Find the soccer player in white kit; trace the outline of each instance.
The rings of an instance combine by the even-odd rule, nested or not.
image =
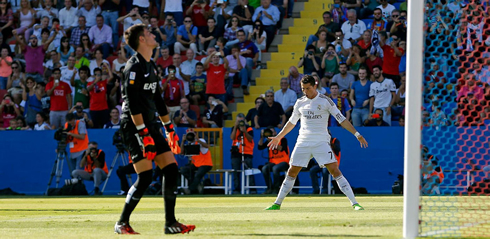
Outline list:
[[[316,80],[311,75],[305,75],[301,81],[301,86],[304,96],[298,99],[294,106],[292,115],[287,123],[276,137],[269,137],[270,141],[268,145],[270,149],[275,149],[280,143],[281,139],[295,127],[297,121],[301,119],[301,126],[295,147],[291,155],[290,166],[274,204],[265,210],[279,210],[284,199],[291,190],[298,174],[302,168],[307,166],[310,159],[314,157],[321,167],[326,167],[330,173],[335,179],[342,192],[347,196],[355,210],[365,210],[357,202],[351,187],[339,169],[338,164],[330,146],[330,136],[327,130],[329,116],[332,114],[341,126],[356,136],[362,148],[369,146],[367,142],[352,125],[341,113],[334,102],[327,96],[318,93]]]

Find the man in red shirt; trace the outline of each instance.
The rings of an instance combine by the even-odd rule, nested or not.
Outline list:
[[[46,86],[47,95],[50,96],[51,105],[50,110],[50,120],[52,129],[56,129],[60,127],[64,127],[65,121],[65,117],[71,107],[72,103],[71,88],[68,84],[60,80],[61,72],[59,68],[54,68],[52,75],[52,79]]]
[[[191,17],[194,25],[198,28],[198,32],[201,32],[207,25],[207,21],[208,17],[212,16],[211,12],[211,8],[207,3],[206,5],[206,1],[200,0],[194,0],[192,4],[190,6],[186,11],[186,15]],[[204,49],[199,49],[202,50]]]
[[[167,67],[168,73],[166,78],[162,80],[161,87],[163,93],[163,97],[165,101],[169,111],[169,115],[172,120],[175,114],[180,108],[180,100],[185,97],[184,82],[176,77],[176,68],[173,64]]]
[[[222,102],[226,102],[225,78],[227,74],[228,62],[227,58],[223,58],[224,64],[219,64],[220,57],[222,57],[220,52],[214,52],[211,56],[207,58],[204,64],[204,69],[206,70],[207,80],[206,95],[213,95],[217,99],[221,100]]]
[[[397,47],[400,41],[400,37],[396,35],[392,35],[392,40],[389,46],[386,43],[387,37],[386,32],[382,31],[378,34],[380,35],[380,40],[379,44],[383,50],[383,64],[382,68],[384,77],[393,80],[397,87],[400,85],[399,65],[400,65],[401,57],[403,56],[404,52],[403,48]]]
[[[163,69],[167,68],[170,65],[172,65],[173,61],[169,54],[169,48],[165,45],[164,45],[160,48],[160,52],[159,52],[161,56],[157,58],[156,63],[158,65],[162,66]]]
[[[94,80],[88,83],[87,88],[89,92],[90,98],[90,115],[93,122],[94,128],[102,128],[105,123],[108,122],[110,117],[107,100],[107,87],[108,79],[102,79],[102,70],[99,68],[94,68]],[[106,62],[102,64],[107,64]]]

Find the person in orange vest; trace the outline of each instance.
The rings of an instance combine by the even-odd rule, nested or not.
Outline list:
[[[319,194],[320,190],[319,191],[318,177],[318,173],[322,171],[323,177],[323,188],[327,188],[329,174],[328,170],[320,168],[320,167],[316,161],[315,162],[316,164],[309,169],[310,175],[311,181],[312,179],[313,194]],[[332,136],[330,143],[331,148],[339,165],[340,165],[341,150],[340,145],[340,141],[336,138]],[[323,192],[327,194],[327,190],[324,189]],[[330,135],[331,135],[330,131],[328,130]],[[335,182],[333,185],[336,186]],[[311,162],[314,160],[310,161]]]
[[[438,162],[440,160],[433,155],[429,154],[429,150],[427,146],[423,146],[422,151],[422,160],[423,158],[422,167],[422,187],[421,192],[425,195],[432,195],[441,194],[439,187],[443,181],[444,175],[443,171]]]
[[[90,142],[89,146],[84,155],[80,163],[80,167],[84,168],[83,170],[79,169],[73,171],[71,175],[75,178],[94,181],[94,195],[103,195],[99,188],[100,183],[107,178],[108,170],[107,165],[105,161],[105,153],[100,149],[98,149],[98,144],[95,142]]]
[[[290,151],[287,142],[287,138],[282,138],[280,144],[277,149],[268,150],[269,155],[269,162],[264,165],[261,169],[267,188],[264,194],[269,194],[274,193],[275,195],[278,191],[281,183],[281,177],[280,173],[288,171],[289,165],[289,159]],[[276,135],[274,128],[271,127],[266,129],[262,129],[261,133],[261,137],[258,143],[258,149],[261,150],[268,148],[267,145],[269,142],[268,137]],[[273,179],[272,181],[270,175],[271,171],[273,174]]]
[[[70,149],[70,158],[71,159],[67,160],[70,173],[77,169],[83,169],[80,165],[83,156],[88,147],[89,141],[85,121],[83,120],[76,120],[74,113],[69,113],[65,116],[66,122],[64,128],[66,132],[67,136],[67,144]]]
[[[184,194],[190,194],[203,193],[198,191],[198,187],[202,180],[205,175],[212,169],[213,165],[211,154],[209,150],[209,144],[203,139],[198,136],[192,129],[188,129],[186,134],[183,138],[181,145],[181,149],[184,149],[184,145],[200,145],[200,150],[199,155],[191,156],[190,158],[191,160],[189,164],[180,168],[181,173],[190,183],[188,188],[184,189]],[[182,150],[180,154],[184,155],[184,150]]]
[[[241,113],[237,115],[235,124],[232,128],[230,138],[232,139],[231,158],[231,162],[233,170],[241,170],[242,164],[242,153],[245,164],[245,168],[253,168],[252,166],[254,143],[253,136],[253,128],[246,124],[245,118],[244,114]],[[240,172],[234,172],[234,193],[240,193],[240,178],[241,180]],[[253,174],[250,178],[250,185],[255,187],[255,180]],[[251,189],[252,193],[256,192],[256,189]],[[242,143],[242,136],[243,138],[243,146]]]

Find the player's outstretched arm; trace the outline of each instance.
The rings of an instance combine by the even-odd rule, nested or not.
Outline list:
[[[277,136],[273,137],[269,137],[267,138],[271,140],[268,144],[269,149],[274,150],[272,149],[277,149],[278,145],[280,145],[281,139],[291,131],[295,126],[295,125],[288,121],[281,131]]]
[[[368,147],[368,143],[367,142],[362,135],[361,136],[354,127],[348,120],[344,120],[341,124],[342,127],[352,133],[358,140],[360,144],[361,148],[366,148]]]

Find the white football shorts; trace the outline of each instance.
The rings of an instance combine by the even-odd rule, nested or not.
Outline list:
[[[293,151],[291,155],[290,165],[295,166],[303,167],[307,167],[310,160],[314,157],[320,166],[321,167],[327,164],[337,162],[336,158],[333,152],[329,143],[325,142],[297,142]]]

